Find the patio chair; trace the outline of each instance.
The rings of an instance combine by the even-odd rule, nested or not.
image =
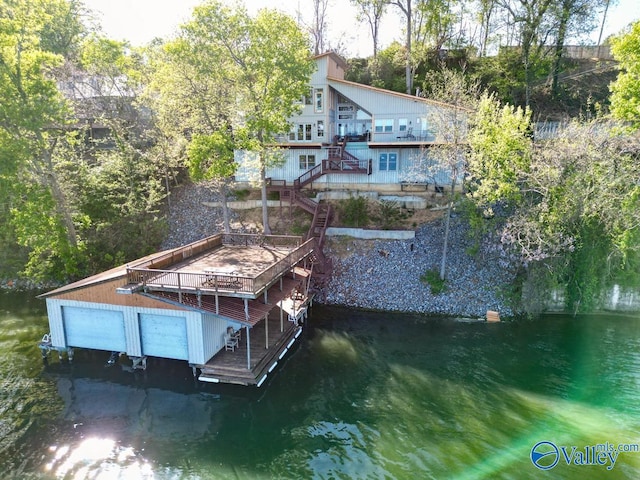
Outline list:
[[[413,128],[414,127],[408,127],[408,128],[405,135],[403,136],[398,136],[397,139],[405,139],[410,140],[414,140],[417,138],[412,134]]]
[[[225,350],[229,350],[234,351],[239,346],[238,337],[234,335],[233,334],[233,328],[228,326],[227,331],[224,335]]]

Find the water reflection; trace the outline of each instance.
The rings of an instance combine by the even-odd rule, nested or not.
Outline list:
[[[41,306],[31,311],[20,306],[6,315],[0,307],[0,414],[0,469],[8,478],[152,478],[156,479],[263,478],[487,478],[537,478],[541,475],[528,458],[533,444],[543,440],[579,446],[605,442],[639,442],[640,407],[637,401],[640,373],[640,319],[603,316],[575,319],[552,317],[537,322],[493,325],[315,307],[299,348],[281,364],[265,389],[249,389],[196,384],[186,363],[154,360],[145,374],[104,367],[105,353],[78,352],[73,366],[55,359],[44,370],[35,344],[47,323]],[[606,478],[640,478],[640,454],[625,453]],[[552,478],[600,478],[606,473],[601,468],[564,465],[554,468]]]

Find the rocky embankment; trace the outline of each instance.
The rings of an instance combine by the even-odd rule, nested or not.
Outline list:
[[[511,274],[494,259],[482,261],[478,258],[469,256],[466,251],[471,247],[465,223],[457,217],[451,220],[446,267],[446,290],[438,295],[432,294],[429,286],[421,281],[420,277],[428,270],[439,271],[443,248],[444,228],[442,219],[418,227],[414,240],[362,240],[332,239],[324,250],[333,260],[334,271],[320,300],[326,303],[370,309],[413,312],[448,315],[463,317],[484,317],[488,310],[495,310],[505,317],[513,314],[502,299],[503,287],[512,280]]]
[[[346,237],[335,237],[327,242],[324,253],[332,257],[334,269],[332,277],[316,298],[321,303],[369,309],[426,313],[468,317],[483,317],[488,310],[496,310],[503,316],[513,315],[501,298],[502,288],[512,280],[510,272],[493,257],[470,257],[466,252],[471,245],[464,222],[458,218],[452,218],[448,250],[446,291],[437,295],[432,294],[429,286],[420,281],[420,276],[428,269],[439,269],[444,236],[444,227],[441,219],[418,227],[414,240],[357,240]],[[169,217],[169,232],[163,246],[168,248],[188,243],[223,230],[221,209],[204,206],[202,202],[216,201],[213,191],[205,185],[195,185],[173,192]],[[237,219],[233,223],[234,231],[251,232],[252,228],[243,226]]]

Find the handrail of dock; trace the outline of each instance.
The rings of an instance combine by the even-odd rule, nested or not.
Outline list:
[[[127,268],[127,280],[129,284],[136,284],[144,288],[152,288],[183,292],[191,292],[198,291],[204,294],[214,294],[250,296],[256,295],[286,271],[290,270],[299,262],[311,253],[316,246],[315,239],[311,239],[301,244],[302,237],[241,234],[218,234],[169,252],[163,255]],[[206,272],[189,272],[170,270],[165,268],[192,256],[223,245],[274,247],[296,247],[284,257],[255,276],[246,276],[234,274]]]

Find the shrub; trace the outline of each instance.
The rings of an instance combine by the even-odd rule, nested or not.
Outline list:
[[[393,201],[381,200],[378,205],[378,214],[375,216],[382,229],[387,230],[400,227],[402,225],[402,221],[408,218],[407,212],[400,207],[397,202]]]
[[[349,197],[349,199],[340,201],[338,207],[341,220],[343,224],[349,227],[364,227],[368,225],[369,221],[369,205],[366,198],[361,196]]]
[[[432,294],[437,295],[445,291],[446,291],[446,280],[441,279],[439,273],[436,269],[431,269],[424,272],[420,277],[420,281],[425,284],[429,285],[431,290]]]

